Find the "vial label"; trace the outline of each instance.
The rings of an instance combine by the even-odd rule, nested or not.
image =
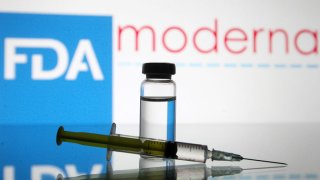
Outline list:
[[[140,104],[140,136],[143,137],[162,139],[170,141],[175,141],[175,103],[176,97],[141,97]]]

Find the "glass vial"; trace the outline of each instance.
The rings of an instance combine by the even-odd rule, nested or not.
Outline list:
[[[175,141],[175,129],[176,121],[175,123],[176,111],[176,87],[175,83],[170,77],[175,74],[175,65],[170,63],[143,63],[142,73],[146,75],[146,79],[142,82],[141,86],[140,95],[141,93],[140,102],[140,136],[144,137]]]

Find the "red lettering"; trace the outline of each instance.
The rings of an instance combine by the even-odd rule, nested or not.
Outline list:
[[[156,47],[155,31],[154,30],[151,26],[142,26],[138,31],[134,26],[128,25],[129,26],[120,27],[119,25],[118,30],[118,50],[121,51],[122,45],[122,40],[121,36],[123,31],[127,29],[130,29],[134,31],[135,35],[135,51],[138,51],[139,49],[139,35],[142,30],[149,30],[152,34],[152,50],[155,51]]]
[[[262,28],[256,30],[255,28],[253,31],[253,52],[256,53],[257,51],[257,35],[261,32],[265,30]]]
[[[317,54],[318,50],[318,38],[317,31],[313,31],[306,29],[302,29],[304,30],[300,30],[296,35],[294,41],[295,48],[296,48],[298,52],[304,55],[308,55],[313,54],[311,53]],[[303,34],[307,34],[312,36],[314,40],[314,47],[308,51],[302,50],[298,44],[298,41],[299,37]]]
[[[162,41],[164,48],[170,52],[174,53],[178,53],[180,52],[186,47],[187,43],[187,36],[183,29],[180,28],[180,27],[172,26],[174,27],[170,27],[165,30],[162,37]],[[183,34],[184,41],[181,47],[177,49],[175,49],[169,48],[166,42],[166,36],[169,32],[170,31],[171,31],[174,30],[181,32],[182,36]]]
[[[138,51],[142,48],[147,48],[154,52],[156,51],[156,46],[160,46],[168,53],[180,53],[186,50],[187,44],[189,40],[192,41],[192,50],[198,53],[207,54],[212,52],[216,53],[223,47],[227,53],[236,54],[244,53],[248,48],[252,48],[251,53],[255,54],[262,50],[262,47],[270,54],[274,53],[278,48],[286,54],[289,54],[289,50],[293,50],[302,55],[307,55],[318,54],[318,49],[319,43],[317,30],[301,29],[294,34],[290,34],[287,29],[279,28],[268,29],[264,27],[249,29],[244,30],[244,29],[235,27],[225,29],[222,33],[218,19],[214,19],[212,26],[202,26],[195,28],[194,32],[187,34],[188,31],[179,26],[170,26],[161,32],[156,32],[157,29],[150,25],[138,26],[130,25],[118,26],[117,33],[118,40],[117,45],[117,50],[122,52],[125,45],[130,45],[134,51]],[[223,38],[223,45],[220,41],[220,38]]]
[[[207,27],[202,27],[198,29],[195,33],[193,37],[193,44],[196,49],[197,50],[202,53],[209,53],[214,51],[217,52],[218,50],[218,40],[217,36],[218,28],[218,24],[217,19],[215,19],[214,23],[214,27],[215,28],[211,29]],[[207,50],[203,49],[202,49],[198,46],[197,41],[197,37],[200,32],[202,32],[206,31],[212,34],[215,40],[215,42],[212,47],[213,48],[205,49]]]
[[[238,28],[231,28],[231,29],[227,31],[225,35],[224,42],[226,49],[231,53],[237,54],[241,53],[245,51],[247,47],[245,46],[241,48],[238,50],[231,49],[229,45],[229,42],[244,42],[248,40],[246,39],[248,39],[246,34],[242,29]],[[242,37],[229,37],[233,34],[231,33],[236,33],[237,31],[239,35],[240,33]]]
[[[273,49],[273,36],[277,33],[282,33],[284,35],[285,47],[285,52],[288,53],[289,53],[289,39],[288,34],[285,30],[281,29],[277,29],[272,31],[270,29],[269,34],[269,53],[272,53]]]

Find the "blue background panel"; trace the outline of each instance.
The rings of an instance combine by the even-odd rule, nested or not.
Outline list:
[[[105,172],[106,154],[106,149],[87,147],[74,144],[66,143],[58,147],[56,143],[56,133],[60,125],[64,125],[66,130],[108,134],[112,118],[112,17],[108,16],[51,15],[39,14],[30,14],[0,13],[0,155],[0,178],[8,178],[8,173],[4,174],[6,168],[13,168],[14,179],[32,179],[34,169],[46,167],[57,170],[68,176],[76,173],[90,173],[94,165],[102,166],[97,173]],[[5,61],[10,61],[14,59],[5,59],[5,40],[8,38],[51,39],[60,42],[66,50],[68,55],[68,66],[63,74],[55,79],[47,80],[36,80],[32,78],[32,56],[39,53],[43,58],[43,66],[45,70],[53,69],[59,60],[55,49],[40,47],[17,47],[15,54],[27,56],[27,63],[16,65],[16,78],[11,80],[5,79]],[[71,62],[81,40],[86,40],[90,42],[103,76],[102,80],[95,79],[92,74],[92,69],[88,62],[90,58],[86,54],[81,61],[88,66],[88,71],[81,71],[75,80],[66,80],[66,75],[70,67]],[[57,179],[49,173],[42,173],[41,179]],[[72,167],[68,171],[67,167]]]
[[[82,16],[60,15],[17,14],[0,13],[0,91],[0,124],[57,124],[61,123],[68,124],[82,124],[101,123],[105,124],[111,122],[112,114],[112,17],[104,16]],[[44,48],[36,48],[20,47],[16,49],[16,55],[27,55],[27,64],[16,64],[16,79],[12,80],[8,80],[4,78],[4,72],[5,66],[4,61],[4,38],[24,38],[53,39],[62,43],[65,47],[69,56],[69,66],[64,74],[57,78],[52,80],[33,80],[31,76],[32,66],[31,67],[32,60],[31,55],[38,54],[42,54],[44,61],[44,69],[51,69],[55,67],[58,61],[56,52],[52,49]],[[91,44],[104,78],[103,80],[95,80],[92,75],[92,70],[89,65],[89,70],[80,72],[75,80],[71,81],[65,78],[78,45],[79,41],[84,39],[89,40]],[[83,62],[88,64],[87,56],[84,56]]]

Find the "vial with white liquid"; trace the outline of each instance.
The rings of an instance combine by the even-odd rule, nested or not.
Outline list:
[[[176,103],[176,87],[175,83],[171,78],[175,73],[175,65],[170,63],[143,63],[142,73],[146,75],[146,79],[142,83],[140,92],[141,96],[140,103],[140,137],[144,137],[160,139],[164,139],[170,141],[175,141],[175,131]]]

